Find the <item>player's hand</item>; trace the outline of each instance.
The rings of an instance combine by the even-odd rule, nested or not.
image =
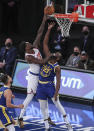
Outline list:
[[[55,101],[57,101],[58,94],[56,92],[54,96]]]
[[[52,22],[48,24],[48,30],[50,30],[56,25],[54,24],[56,23]]]
[[[25,105],[21,104],[20,103],[19,108],[23,109],[25,107],[23,106]]]

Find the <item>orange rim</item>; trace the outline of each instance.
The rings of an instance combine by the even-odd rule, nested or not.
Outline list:
[[[78,13],[72,12],[74,13],[68,14],[55,14],[54,17],[57,18],[70,18],[68,19],[73,20],[73,22],[78,22],[78,17],[79,17]]]

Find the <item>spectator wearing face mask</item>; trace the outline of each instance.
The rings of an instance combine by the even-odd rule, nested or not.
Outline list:
[[[81,69],[90,70],[94,70],[94,61],[89,58],[87,53],[84,51],[81,52],[81,57],[79,62],[78,63],[78,68]]]
[[[14,65],[14,63],[17,57],[17,50],[14,46],[13,48],[13,42],[11,38],[7,38],[5,41],[5,46],[1,48],[0,53],[0,69],[1,71],[6,73],[7,74],[11,76],[13,67]]]
[[[90,31],[88,26],[84,26],[82,29],[82,33],[83,33],[81,37],[79,42],[81,51],[84,51],[88,53],[86,54],[88,54],[90,58],[94,60],[94,40],[91,35],[90,32]]]
[[[73,54],[71,55],[70,56],[67,61],[66,66],[73,67],[77,67],[77,65],[80,59],[80,51],[79,47],[75,46],[73,50]]]

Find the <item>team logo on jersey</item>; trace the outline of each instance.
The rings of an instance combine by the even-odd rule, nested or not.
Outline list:
[[[49,66],[45,65],[44,64],[40,72],[41,76],[46,77],[48,77],[50,74],[52,70],[53,69]]]

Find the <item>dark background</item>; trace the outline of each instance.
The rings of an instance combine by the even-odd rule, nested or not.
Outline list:
[[[44,3],[43,0],[19,0],[19,2],[17,6],[18,15],[17,18],[18,28],[18,32],[16,33],[4,34],[3,35],[1,31],[3,23],[3,20],[2,20],[4,12],[2,3],[0,1],[0,42],[1,44],[3,40],[7,37],[12,37],[13,39],[20,40],[29,40],[33,41],[34,38],[36,34],[36,32],[42,20],[43,14]]]
[[[3,23],[3,20],[2,20],[4,12],[3,11],[2,5],[1,1],[4,1],[2,0],[0,0],[0,48],[3,45],[5,38],[10,37],[16,42],[13,43],[17,46],[20,42],[24,40],[27,41],[33,42],[35,38],[37,31],[41,23],[43,15],[44,5],[45,7],[45,1],[47,0],[19,0],[17,7],[18,14],[17,17],[18,28],[18,32],[16,33],[3,34],[1,31]],[[70,40],[72,44],[71,43],[71,47],[73,43],[74,46],[75,44],[75,43],[79,38],[81,33],[82,27],[83,25],[87,25],[89,24],[83,23],[76,23],[78,24],[73,24],[71,28],[70,34],[71,34]],[[56,5],[55,4],[56,10],[56,12],[62,11],[62,13],[64,13],[64,9],[65,1],[61,0],[54,0]],[[91,31],[92,36],[94,32],[94,26],[90,24],[89,25]],[[5,1],[7,1],[7,0],[3,0]]]

